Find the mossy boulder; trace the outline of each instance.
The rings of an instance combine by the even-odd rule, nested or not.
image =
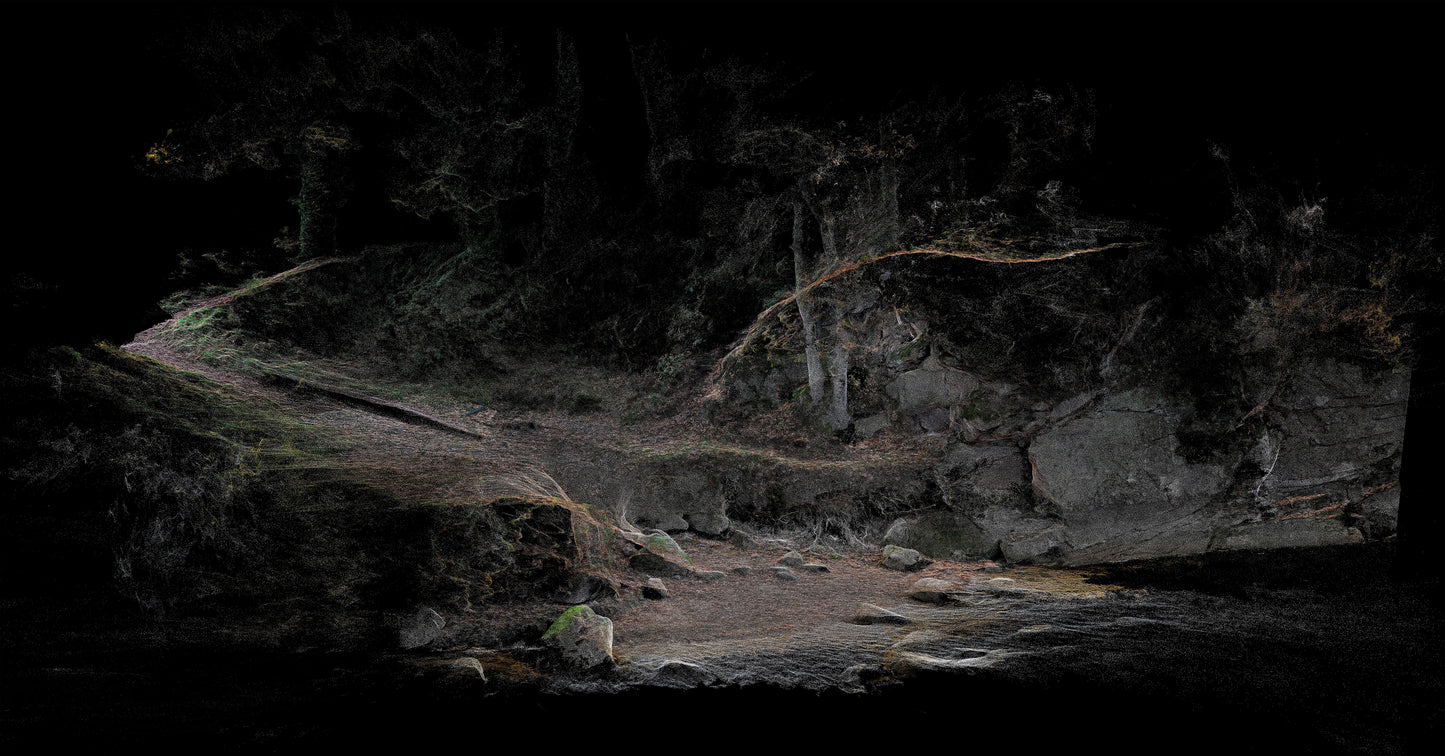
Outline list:
[[[693,571],[691,560],[671,536],[660,530],[652,530],[641,543],[642,549],[629,559],[629,566],[633,569],[653,577],[679,577],[692,575]]]
[[[542,637],[543,644],[553,650],[564,664],[578,670],[588,669],[615,663],[612,653],[613,624],[610,618],[599,615],[586,604],[570,608],[554,621]]]

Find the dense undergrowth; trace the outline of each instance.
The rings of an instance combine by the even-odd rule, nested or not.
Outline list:
[[[254,641],[344,648],[388,643],[379,616],[410,611],[419,601],[460,610],[479,602],[527,597],[564,587],[577,569],[606,575],[609,564],[586,561],[577,544],[603,531],[593,518],[579,525],[565,502],[543,498],[505,498],[454,505],[409,500],[345,458],[346,443],[252,395],[103,344],[81,352],[62,348],[34,355],[25,370],[6,374],[3,449],[8,496],[3,514],[9,587],[41,603],[80,593],[121,595],[140,617],[215,617],[235,623],[227,633],[254,633]],[[49,547],[26,536],[46,532]]]

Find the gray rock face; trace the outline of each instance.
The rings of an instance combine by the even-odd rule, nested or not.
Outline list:
[[[1306,519],[1300,518],[1244,524],[1222,529],[1216,535],[1211,550],[1266,549],[1332,545],[1361,542],[1365,538],[1357,528],[1346,526],[1337,519]]]
[[[1274,398],[1272,407],[1279,419],[1276,427],[1257,441],[1253,462],[1265,471],[1256,493],[1261,504],[1321,495],[1334,501],[1361,499],[1368,488],[1397,480],[1404,433],[1404,420],[1409,389],[1408,376],[1393,374],[1366,376],[1358,366],[1322,359],[1293,366],[1287,388]]]
[[[901,409],[908,410],[941,407],[945,408],[965,402],[971,394],[983,387],[980,380],[964,371],[942,365],[935,355],[931,354],[920,367],[903,373],[884,390],[896,399]]]
[[[577,669],[589,669],[600,665],[615,663],[612,653],[613,623],[609,618],[598,615],[588,605],[579,605],[566,611],[551,625],[542,638],[543,643],[561,657],[564,662]]]
[[[1050,561],[1071,550],[1071,545],[1067,538],[1067,528],[1060,524],[1052,524],[1035,531],[1022,531],[1012,533],[1001,541],[999,546],[1001,554],[1005,560],[1011,563],[1028,563],[1040,561]]]
[[[1367,492],[1360,502],[1360,512],[1364,520],[1358,524],[1364,535],[1371,538],[1382,538],[1397,531],[1400,490],[1398,485],[1388,484],[1387,488]]]
[[[798,551],[789,551],[778,560],[780,564],[790,567],[801,567],[805,562],[803,556]]]
[[[1067,528],[1067,541],[1075,550],[1092,549],[1089,558],[1102,561],[1203,552],[1212,536],[1208,508],[1232,481],[1232,466],[1189,462],[1177,453],[1179,409],[1155,392],[1140,389],[1101,399],[1092,412],[1042,433],[1030,447],[1034,493],[1055,506]]]
[[[640,484],[615,484],[626,490],[629,518],[640,526],[649,527],[669,532],[695,531],[716,536],[727,532],[731,524],[726,512],[726,503],[717,493],[714,481],[705,470],[691,469],[677,470],[667,466],[664,471],[646,475]],[[615,471],[602,469],[591,471],[596,478],[607,480],[615,476]],[[601,501],[621,495],[600,491],[589,494]]]
[[[958,444],[951,447],[935,470],[946,498],[954,508],[977,510],[993,506],[1020,508],[1027,506],[1027,495],[1022,486],[1030,480],[1030,469],[1027,457],[1016,445],[1010,443],[980,445]]]
[[[916,513],[888,528],[882,542],[938,559],[998,559],[1012,563],[1085,564],[1200,553],[1212,550],[1334,543],[1388,537],[1397,528],[1399,465],[1409,384],[1406,375],[1375,374],[1324,355],[1299,359],[1283,367],[1244,370],[1240,390],[1257,412],[1240,411],[1237,425],[1160,388],[1130,382],[1155,371],[1115,372],[1120,382],[1045,401],[1011,385],[942,363],[920,321],[905,324],[894,314],[857,335],[876,358],[854,365],[894,400],[890,408],[872,404],[854,425],[855,439],[865,439],[890,424],[899,433],[935,434],[945,453],[929,467],[901,465],[878,476],[878,489]],[[727,515],[728,506],[761,520],[800,505],[859,513],[875,482],[844,466],[806,470],[764,463],[757,471],[668,465],[648,467],[633,501],[634,521],[719,535],[736,531]],[[1277,523],[1340,517],[1338,526]],[[799,367],[789,366],[791,386],[804,380]],[[898,351],[911,342],[906,359]]]

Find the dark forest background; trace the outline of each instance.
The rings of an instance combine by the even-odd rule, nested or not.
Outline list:
[[[1210,147],[1226,148],[1238,174],[1253,174],[1287,202],[1327,201],[1331,224],[1360,228],[1420,223],[1418,200],[1440,162],[1430,89],[1431,48],[1415,8],[1348,6],[968,6],[961,10],[929,5],[791,6],[399,6],[384,4],[347,7],[352,24],[377,39],[429,29],[451,35],[460,47],[490,44],[500,27],[519,51],[519,82],[546,83],[558,29],[574,41],[580,88],[576,145],[593,189],[628,229],[573,229],[607,239],[614,257],[603,268],[635,267],[609,296],[651,296],[650,280],[685,287],[697,266],[715,265],[725,250],[669,249],[665,243],[686,237],[688,207],[659,204],[649,188],[649,121],[630,53],[651,44],[670,51],[675,67],[735,61],[769,73],[785,91],[771,103],[785,118],[820,125],[892,112],[930,98],[962,102],[979,114],[1010,91],[1088,92],[1095,122],[1091,150],[1065,167],[1064,179],[1092,211],[1154,223],[1178,235],[1211,233],[1230,219],[1230,194]],[[257,16],[234,6],[126,5],[21,5],[7,9],[12,246],[6,273],[7,337],[13,345],[106,339],[118,343],[164,316],[155,303],[203,273],[195,262],[221,254],[227,264],[279,266],[274,239],[297,231],[296,167],[265,170],[236,162],[211,181],[158,177],[144,156],[173,129],[181,140],[256,83],[230,80],[231,92],[198,63],[197,29]],[[458,238],[455,214],[413,202],[410,214],[392,202],[386,185],[404,159],[377,149],[391,130],[417,123],[406,111],[374,107],[353,122],[361,148],[349,168],[350,195],[337,225],[341,246]],[[981,195],[1007,138],[1000,119],[974,118],[972,192]],[[579,244],[570,262],[550,247],[545,266],[590,265],[580,256],[604,254]],[[643,225],[672,233],[659,248],[630,233]],[[653,333],[625,346],[660,354],[669,348]],[[708,187],[710,165],[694,165],[694,175],[669,179]],[[758,302],[743,302],[724,326],[745,324]],[[296,12],[331,24],[332,8],[307,5]],[[1409,208],[1390,197],[1410,192]]]

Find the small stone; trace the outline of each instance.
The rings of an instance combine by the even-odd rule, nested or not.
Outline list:
[[[480,661],[471,655],[453,658],[431,658],[411,660],[407,663],[417,676],[430,679],[444,685],[465,684],[488,681]]]
[[[914,621],[905,616],[865,602],[860,607],[854,620],[855,624],[869,625],[874,624],[882,624],[905,625],[910,624]]]
[[[889,425],[889,419],[886,413],[880,413],[857,420],[854,424],[854,438],[860,440],[866,440],[881,431]]]
[[[794,550],[786,553],[778,560],[780,564],[790,567],[801,567],[805,562],[803,556],[798,552]]]
[[[447,667],[452,673],[461,677],[465,677],[469,678],[474,676],[481,679],[482,681],[486,681],[486,676],[483,668],[478,659],[471,657],[462,657],[453,660],[448,663]]]
[[[718,679],[715,674],[698,664],[681,660],[666,660],[656,671],[654,680],[665,685],[683,687],[690,689],[709,684]]]
[[[703,570],[693,572],[693,576],[706,582],[713,582],[724,578],[726,574],[720,571]]]
[[[795,581],[799,579],[795,574],[785,567],[772,567],[773,570],[776,577],[783,580],[791,581]]]
[[[753,568],[750,566],[744,565],[740,565],[733,568],[732,570],[735,574],[742,575],[746,575],[750,574]]]
[[[730,525],[729,519],[719,512],[700,512],[683,515],[692,530],[712,536],[718,536],[727,531]]]
[[[734,528],[729,536],[728,541],[731,545],[740,550],[750,550],[757,547],[757,541],[750,535]]]
[[[654,577],[648,580],[647,583],[642,586],[641,591],[643,597],[648,599],[657,600],[668,598],[670,594],[662,580],[658,578]]]
[[[901,571],[917,571],[931,562],[916,550],[904,548],[890,544],[884,548],[881,565],[885,568]]]
[[[948,599],[950,593],[956,590],[956,585],[948,581],[932,578],[923,578],[910,587],[907,593],[909,597],[922,602],[940,604],[945,603]]]
[[[878,680],[886,676],[886,671],[878,665],[872,664],[858,664],[846,667],[840,675],[839,682],[846,689],[861,690],[867,684]]]
[[[826,565],[813,563],[809,563],[798,566],[798,569],[809,572],[821,573],[830,572],[830,570]]]

